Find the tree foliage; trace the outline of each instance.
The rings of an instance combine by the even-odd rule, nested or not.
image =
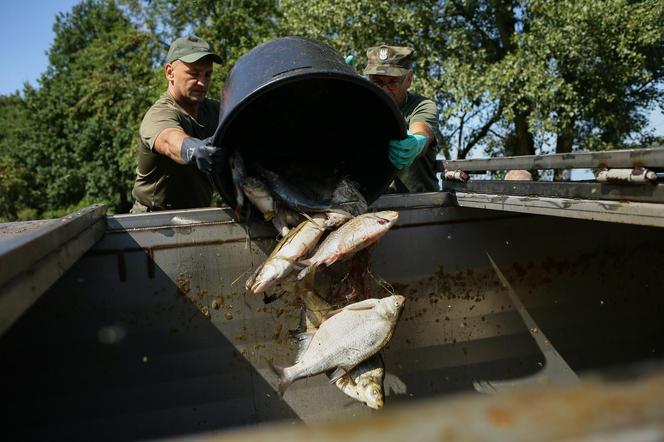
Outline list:
[[[210,95],[216,99],[234,62],[253,47],[277,36],[301,35],[326,42],[343,54],[355,53],[360,70],[366,62],[365,49],[378,44],[410,45],[416,49],[416,75],[413,89],[436,100],[440,111],[440,127],[452,149],[442,154],[461,157],[483,152],[492,155],[617,148],[655,140],[646,129],[648,111],[664,105],[664,2],[656,0],[398,0],[83,0],[68,13],[59,15],[54,26],[55,39],[49,51],[49,65],[35,88],[26,85],[22,93],[0,97],[0,219],[14,219],[31,214],[53,214],[89,202],[104,202],[118,212],[128,211],[136,161],[137,129],[145,111],[165,87],[163,64],[171,40],[193,32],[209,41],[226,62],[215,69]]]

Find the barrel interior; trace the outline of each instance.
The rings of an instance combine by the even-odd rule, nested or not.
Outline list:
[[[313,198],[319,197],[327,190],[327,197],[338,180],[345,177],[357,182],[360,190],[371,203],[385,190],[395,172],[387,157],[388,140],[399,139],[402,125],[387,102],[390,98],[363,79],[345,76],[334,77],[319,75],[291,78],[270,84],[250,96],[227,125],[223,134],[223,145],[240,151],[251,174],[255,174],[254,165],[258,164],[277,173]],[[227,190],[231,184],[227,173],[222,173],[222,182]]]

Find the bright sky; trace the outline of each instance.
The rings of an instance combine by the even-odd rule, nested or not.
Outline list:
[[[34,86],[38,86],[37,79],[46,69],[48,62],[46,53],[55,38],[52,29],[57,12],[68,12],[81,0],[20,0],[18,1],[3,1],[2,10],[0,17],[0,41],[4,42],[3,67],[0,71],[0,94],[6,95],[23,89],[23,83],[27,81]]]
[[[5,42],[4,68],[0,70],[0,95],[10,94],[18,90],[22,90],[24,82],[28,82],[34,86],[38,86],[37,79],[46,69],[48,62],[46,54],[52,43],[54,36],[52,29],[57,12],[67,12],[81,0],[20,0],[15,2],[6,2],[2,8],[2,13],[0,17],[0,40]],[[655,128],[658,135],[664,136],[664,116],[661,111],[654,111],[651,116],[651,127]]]

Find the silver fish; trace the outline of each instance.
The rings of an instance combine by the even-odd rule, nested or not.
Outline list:
[[[267,259],[245,283],[245,288],[255,293],[264,291],[289,274],[297,260],[309,253],[317,244],[324,231],[324,217],[321,216],[316,219],[306,220],[292,230],[280,241]]]
[[[348,396],[364,404],[373,409],[381,409],[384,404],[384,393],[383,382],[385,375],[385,370],[383,360],[379,353],[377,353],[354,368],[350,372],[345,374],[335,382],[336,386]]]
[[[366,213],[368,209],[368,205],[366,199],[359,190],[357,183],[345,178],[340,180],[333,192],[332,197],[332,203],[347,211],[354,216],[357,216]]]
[[[243,186],[247,173],[241,154],[235,150],[230,154],[229,163],[235,193],[236,203],[237,203],[235,212],[239,220],[239,215],[244,204],[244,195]]]
[[[291,228],[296,226],[304,219],[298,214],[284,205],[279,200],[275,200],[274,215],[272,222],[275,228],[281,237],[283,237],[287,235]],[[325,226],[327,228],[327,222]]]
[[[363,361],[371,357],[387,344],[392,335],[405,300],[402,295],[394,295],[381,299],[369,299],[349,305],[322,323],[316,332],[300,335],[301,350],[294,365],[284,368],[269,364],[279,379],[278,389],[282,395],[290,384],[295,380],[330,371],[331,382],[335,382]]]
[[[329,200],[321,202],[312,199],[303,194],[302,192],[275,173],[259,166],[255,166],[259,171],[261,176],[266,182],[271,191],[286,205],[296,211],[308,213],[313,212],[325,212],[329,211],[333,208]]]
[[[299,263],[306,266],[298,275],[298,279],[302,279],[310,272],[322,264],[328,266],[345,256],[355,253],[374,243],[388,231],[397,221],[399,214],[395,211],[380,211],[382,212],[369,213],[358,216],[348,221],[336,230],[329,234],[316,251],[313,256]]]
[[[264,182],[254,177],[246,177],[242,186],[244,193],[254,206],[256,206],[263,215],[265,220],[268,221],[272,219],[274,215],[274,200],[271,193]]]
[[[336,212],[325,212],[326,221],[325,222],[325,227],[331,229],[338,227],[344,223],[352,218],[352,216],[350,213]]]
[[[384,396],[383,381],[385,374],[384,364],[379,352],[361,363],[334,382],[340,390],[350,397],[374,409],[382,409],[384,402]],[[304,323],[307,332],[315,332],[325,320],[334,315],[333,307],[326,301],[316,294],[314,290],[305,288],[296,291],[304,305]]]

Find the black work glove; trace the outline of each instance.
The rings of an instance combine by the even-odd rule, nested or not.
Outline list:
[[[202,140],[194,137],[188,137],[183,140],[181,148],[181,156],[184,161],[191,164],[195,164],[200,171],[209,176],[212,172],[214,166],[220,157],[221,153],[221,149],[212,145],[213,137],[210,137]]]

